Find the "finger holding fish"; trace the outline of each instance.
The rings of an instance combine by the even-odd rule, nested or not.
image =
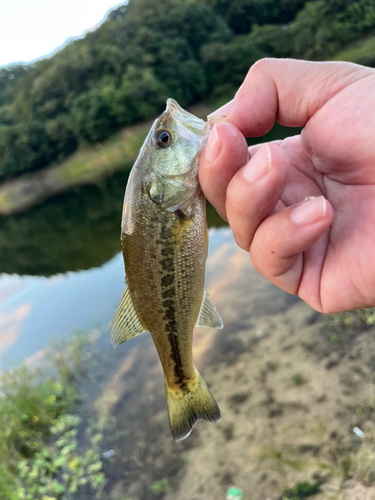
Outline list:
[[[201,156],[199,170],[199,181],[205,195],[208,200],[216,209],[221,217],[227,221],[225,201],[227,187],[231,179],[240,168],[247,162],[249,155],[246,141],[244,137],[235,126],[230,123],[219,123],[213,127],[206,146]]]
[[[283,141],[277,141],[249,148],[250,160],[240,165],[233,159],[235,146],[229,135],[221,140],[227,141],[215,162],[208,164],[206,158],[202,157],[200,165],[200,180],[202,188],[220,213],[224,213],[231,227],[235,239],[239,246],[250,253],[253,263],[260,273],[277,286],[292,294],[300,293],[303,299],[313,300],[305,295],[311,287],[306,287],[307,292],[300,292],[300,283],[310,282],[312,287],[316,285],[314,276],[320,276],[322,259],[318,258],[320,246],[324,244],[333,215],[332,207],[324,197],[320,180],[310,175],[309,160],[301,149],[299,137]],[[213,184],[221,196],[215,198],[210,195]],[[309,262],[310,273],[303,272],[302,261]],[[321,306],[315,299],[314,306],[319,310]],[[215,128],[225,124],[216,124]],[[227,174],[221,175],[224,169]]]

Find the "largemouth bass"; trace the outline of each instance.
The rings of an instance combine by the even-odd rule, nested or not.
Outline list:
[[[182,109],[174,100],[169,99],[165,111],[154,123],[143,145],[130,175],[125,194],[121,231],[121,238],[126,276],[126,288],[111,327],[111,340],[114,347],[147,330],[151,334],[164,370],[170,425],[173,437],[177,442],[187,437],[198,420],[216,422],[220,420],[220,411],[216,402],[193,363],[192,356],[192,339],[194,326],[222,328],[222,321],[204,289],[205,265],[208,244],[205,211],[205,200],[198,183],[198,167],[200,154],[206,143],[210,130],[209,124]]]

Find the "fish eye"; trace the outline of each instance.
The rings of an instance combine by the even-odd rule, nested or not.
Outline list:
[[[158,131],[155,137],[155,139],[156,143],[159,148],[167,148],[171,145],[172,141],[172,136],[170,132],[166,130],[163,129]]]

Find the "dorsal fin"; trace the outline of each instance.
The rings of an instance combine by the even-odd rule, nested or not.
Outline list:
[[[128,285],[126,287],[119,306],[115,314],[111,327],[111,344],[115,347],[145,331],[145,330],[139,320],[134,308],[129,291]]]
[[[222,320],[215,307],[209,300],[209,295],[205,290],[199,317],[196,326],[199,327],[207,327],[217,329],[222,329],[223,325]]]

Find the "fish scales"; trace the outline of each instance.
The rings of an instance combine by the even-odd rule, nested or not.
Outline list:
[[[134,307],[141,322],[145,329],[151,332],[156,347],[167,379],[170,384],[179,385],[195,376],[192,360],[192,333],[197,320],[203,298],[204,282],[205,252],[204,236],[205,226],[204,199],[201,194],[194,202],[194,215],[189,219],[166,213],[161,217],[156,211],[156,206],[145,196],[140,205],[140,216],[132,235],[123,234],[122,238],[125,266],[127,271],[127,282],[133,298]],[[145,262],[154,263],[145,267]]]
[[[216,402],[193,363],[192,348],[193,330],[195,326],[222,327],[221,319],[204,291],[204,275],[207,250],[206,235],[205,200],[197,180],[199,157],[208,137],[209,125],[183,110],[174,100],[168,100],[167,109],[153,125],[130,175],[125,195],[121,237],[127,286],[111,327],[112,342],[115,346],[144,331],[150,331],[164,370],[170,422],[172,434],[176,440],[184,439],[198,420],[216,421],[220,420],[220,412]]]

